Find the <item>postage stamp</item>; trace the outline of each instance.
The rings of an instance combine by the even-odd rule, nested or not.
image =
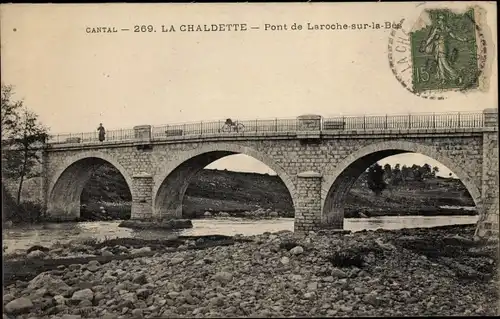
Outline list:
[[[415,17],[401,20],[397,28],[391,30],[388,49],[390,67],[396,78],[407,90],[421,97],[433,99],[444,99],[454,94],[488,90],[492,54],[488,54],[489,51],[493,52],[492,43],[489,39],[488,27],[485,22],[485,11],[476,5],[460,11],[448,8],[427,8],[421,9],[419,15]]]

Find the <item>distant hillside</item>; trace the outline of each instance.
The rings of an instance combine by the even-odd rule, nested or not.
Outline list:
[[[281,211],[292,209],[292,200],[285,185],[278,176],[263,174],[234,172],[230,171],[210,170],[205,169],[195,176],[185,194],[191,198],[207,198],[215,200],[226,200],[240,202]]]
[[[247,173],[204,169],[194,177],[186,193],[183,210],[185,217],[190,218],[201,215],[206,211],[242,212],[262,208],[287,213],[292,217],[294,212],[291,198],[286,187],[279,177],[266,174]],[[433,177],[420,181],[407,181],[396,187],[390,186],[377,198],[363,183],[363,178],[359,179],[350,192],[346,202],[346,217],[356,216],[360,212],[370,215],[419,214],[436,214],[440,206],[448,205],[453,206],[474,206],[473,202],[466,189],[459,180],[448,178]],[[123,203],[123,209],[130,211],[131,195],[122,176],[113,168],[109,166],[102,166],[93,176],[83,191],[81,198],[82,204],[87,204],[87,210],[97,209],[96,207],[106,205],[98,203]],[[120,204],[111,210],[117,210]]]

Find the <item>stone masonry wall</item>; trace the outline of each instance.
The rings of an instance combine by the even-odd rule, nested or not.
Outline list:
[[[483,156],[482,197],[482,203],[484,214],[482,220],[479,224],[476,234],[481,237],[495,234],[498,238],[499,230],[499,165],[498,154],[499,150],[498,145],[498,133],[496,132],[484,134],[483,148],[484,158]]]
[[[397,134],[377,134],[325,135],[319,143],[305,143],[292,136],[273,136],[251,137],[245,136],[207,139],[201,140],[182,140],[161,144],[154,144],[152,150],[139,149],[134,145],[98,145],[84,149],[49,150],[46,157],[45,169],[46,167],[45,191],[47,196],[59,176],[68,165],[87,157],[99,157],[111,163],[123,174],[131,189],[132,196],[147,196],[146,201],[154,205],[159,186],[180,164],[193,157],[207,152],[220,151],[246,154],[266,164],[280,176],[291,193],[295,205],[309,193],[301,191],[305,181],[298,182],[297,176],[300,172],[311,171],[319,172],[323,175],[322,182],[323,192],[346,164],[356,159],[351,157],[364,151],[371,152],[382,150],[388,147],[396,147],[408,151],[415,151],[436,159],[456,173],[464,182],[468,188],[481,189],[483,148],[482,134],[478,133],[426,134],[407,134],[401,132]],[[142,194],[143,190],[133,190],[142,187],[133,176],[147,174],[152,175],[152,191],[150,195]],[[142,202],[135,201],[132,214],[143,217],[152,216],[152,211]],[[324,195],[320,195],[320,208],[324,200]]]

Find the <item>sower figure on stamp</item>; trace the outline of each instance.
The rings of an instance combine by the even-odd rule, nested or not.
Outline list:
[[[103,142],[105,139],[105,129],[102,124],[103,123],[100,123],[98,129],[97,127],[97,131],[99,131],[99,138],[98,136],[99,140],[99,141]]]
[[[446,24],[444,15],[440,14],[437,19],[437,26],[432,29],[427,40],[422,42],[420,49],[421,52],[433,53],[437,63],[437,78],[440,79],[443,84],[448,80],[457,81],[457,84],[461,84],[463,80],[456,70],[450,65],[447,49],[447,36],[462,42],[467,42],[467,39],[459,37],[451,31],[449,26]],[[458,52],[454,52],[456,57]]]

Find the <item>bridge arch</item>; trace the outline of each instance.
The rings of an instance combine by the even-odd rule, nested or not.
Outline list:
[[[193,176],[209,164],[227,156],[239,154],[244,154],[262,162],[274,171],[280,178],[287,188],[294,207],[296,207],[296,191],[295,186],[290,177],[283,168],[267,155],[250,147],[229,143],[216,143],[212,144],[206,144],[194,149],[188,151],[184,151],[178,154],[175,159],[170,161],[155,175],[153,191],[153,215],[157,217],[164,216],[171,216],[182,217],[182,204],[183,198]]]
[[[432,146],[406,141],[385,141],[372,144],[362,148],[352,153],[340,162],[336,167],[335,174],[324,180],[322,190],[321,202],[323,223],[330,225],[336,225],[336,227],[343,227],[344,205],[347,194],[360,175],[371,165],[387,157],[405,153],[418,153],[429,157],[441,163],[454,172],[467,189],[473,200],[479,212],[481,212],[481,193],[479,188],[466,171],[449,157]]]
[[[118,170],[125,180],[130,191],[132,191],[132,179],[126,169],[115,159],[111,156],[101,151],[87,151],[66,158],[56,169],[49,183],[47,190],[47,214],[49,217],[63,219],[74,219],[80,217],[80,197],[84,187],[91,177],[93,170],[105,163],[113,166]]]

